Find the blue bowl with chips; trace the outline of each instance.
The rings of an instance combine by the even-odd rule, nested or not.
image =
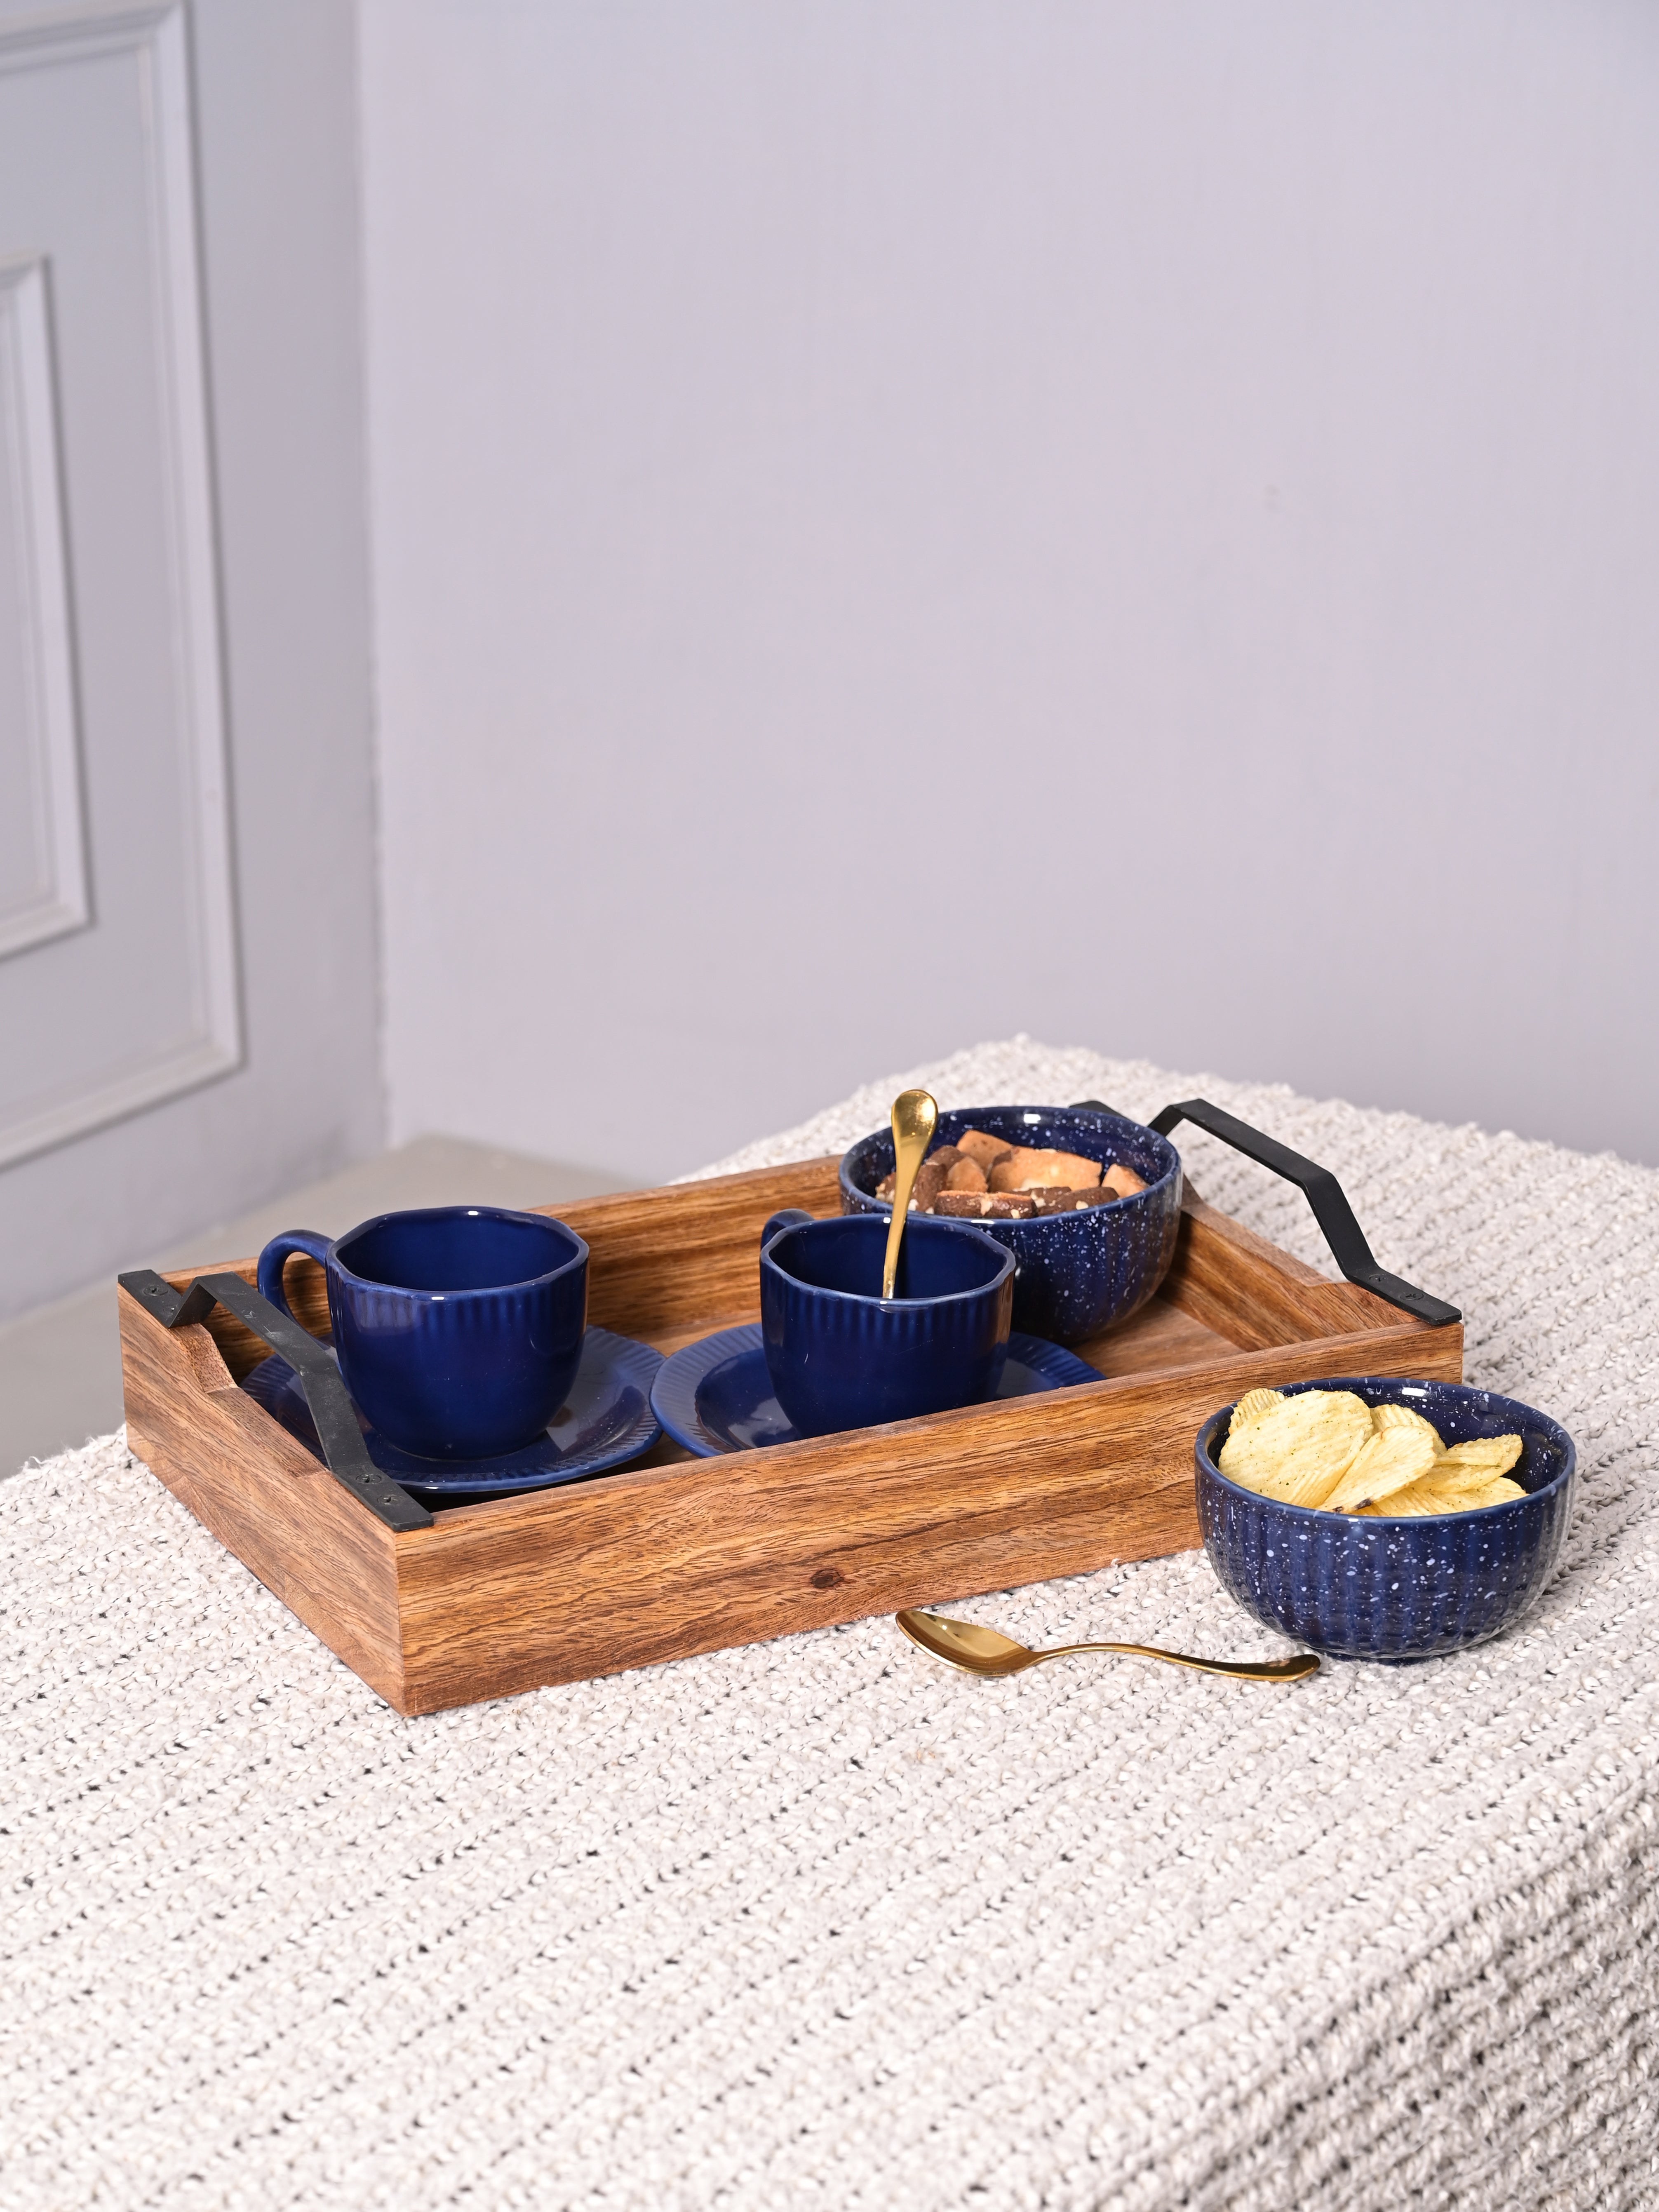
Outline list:
[[[1397,1402],[1425,1416],[1448,1445],[1518,1432],[1523,1440],[1521,1459],[1509,1472],[1525,1495],[1467,1512],[1403,1517],[1352,1514],[1285,1504],[1229,1480],[1216,1462],[1229,1434],[1233,1406],[1220,1408],[1200,1429],[1194,1449],[1198,1517],[1206,1553],[1224,1589],[1261,1624],[1332,1657],[1399,1663],[1453,1652],[1499,1634],[1535,1605],[1555,1569],[1571,1523],[1577,1486],[1576,1449],[1569,1433],[1552,1418],[1516,1400],[1465,1385],[1390,1377],[1333,1377],[1285,1387],[1285,1396],[1310,1389],[1352,1392],[1370,1407]]]

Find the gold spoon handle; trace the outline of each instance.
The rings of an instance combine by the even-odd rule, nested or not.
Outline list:
[[[901,1093],[891,1108],[890,1121],[895,1143],[895,1184],[891,1214],[884,1258],[882,1297],[884,1301],[895,1296],[898,1259],[911,1193],[937,1123],[937,1106],[931,1095],[919,1089]]]
[[[1143,1656],[1230,1678],[1269,1681],[1298,1680],[1319,1670],[1320,1662],[1316,1653],[1304,1652],[1273,1662],[1239,1662],[1207,1659],[1131,1643],[1091,1642],[1056,1648],[1033,1656],[1037,1662],[1081,1653],[1104,1652]]]
[[[881,1297],[884,1301],[893,1298],[896,1292],[896,1272],[908,1202],[917,1168],[913,1164],[908,1174],[900,1171],[896,1179],[892,1212],[884,1249]]]

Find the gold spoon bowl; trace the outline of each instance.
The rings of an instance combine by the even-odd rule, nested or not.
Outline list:
[[[1280,1660],[1251,1662],[1209,1659],[1132,1643],[1092,1641],[1036,1651],[991,1628],[947,1618],[921,1609],[905,1609],[896,1614],[897,1626],[917,1646],[961,1670],[981,1677],[997,1678],[1014,1674],[1048,1661],[1084,1653],[1103,1652],[1144,1657],[1237,1680],[1267,1682],[1287,1682],[1303,1680],[1320,1671],[1319,1655],[1304,1651]]]

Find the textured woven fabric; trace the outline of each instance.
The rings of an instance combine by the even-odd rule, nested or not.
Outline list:
[[[1383,1263],[1466,1307],[1469,1375],[1553,1410],[1579,1438],[1585,1484],[1562,1571],[1536,1612],[1510,1636],[1461,1656],[1403,1669],[1339,1665],[1296,1689],[1243,1687],[1139,1662],[1080,1659],[994,1686],[954,1675],[908,1647],[884,1619],[417,1721],[387,1711],[109,1438],[0,1485],[5,1686],[0,2197],[11,2212],[82,2207],[844,2208],[1348,2212],[1348,2208],[1650,2208],[1659,2204],[1655,2014],[1659,1994],[1659,1517],[1655,1507],[1659,1174],[1615,1161],[1015,1041],[924,1071],[946,1104],[1102,1097],[1139,1115],[1199,1089],[1338,1170]],[[1275,1649],[1188,1554],[954,1607],[1039,1642],[1092,1632],[1249,1656]],[[1182,1144],[1204,1195],[1316,1261],[1303,1200],[1206,1139]],[[896,1077],[743,1158],[746,1163],[834,1149],[879,1121]]]

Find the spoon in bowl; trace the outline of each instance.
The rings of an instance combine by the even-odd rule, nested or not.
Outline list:
[[[897,1266],[908,1205],[917,1173],[936,1128],[939,1110],[934,1098],[923,1089],[910,1089],[901,1093],[893,1102],[890,1116],[895,1146],[895,1187],[884,1262],[882,1297],[884,1301],[895,1297]]]
[[[1088,1652],[1107,1652],[1142,1656],[1224,1676],[1247,1680],[1283,1682],[1301,1680],[1319,1671],[1321,1662],[1316,1653],[1304,1652],[1276,1661],[1246,1662],[1207,1659],[1130,1643],[1091,1642],[1036,1651],[990,1628],[947,1618],[919,1609],[906,1609],[896,1614],[897,1626],[917,1646],[963,1671],[988,1679],[1011,1675],[1048,1660]]]

